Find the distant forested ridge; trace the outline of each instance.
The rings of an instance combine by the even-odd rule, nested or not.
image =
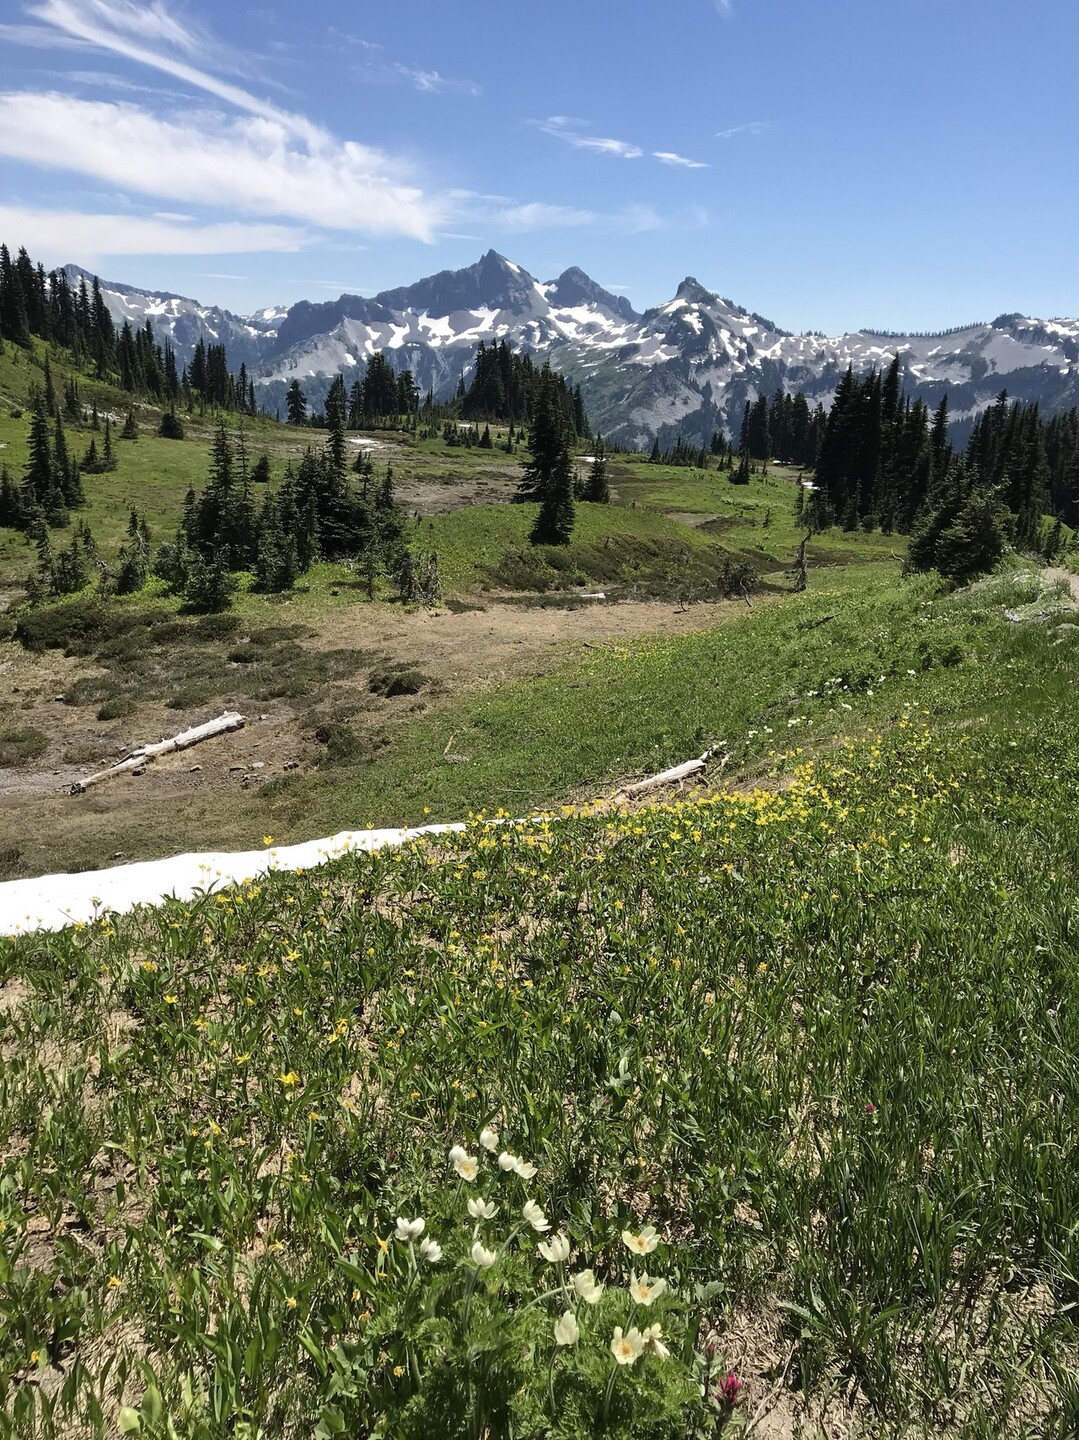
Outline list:
[[[46,271],[40,263],[35,264],[23,247],[13,261],[7,246],[0,243],[0,344],[28,345],[35,337],[67,350],[78,368],[92,366],[97,379],[161,404],[192,410],[196,406],[256,414],[255,388],[243,364],[235,376],[228,371],[225,345],[198,341],[189,364],[178,369],[175,352],[167,340],[162,346],[155,339],[151,320],[134,329],[126,319],[118,329],[102,296],[97,276],[88,287],[84,277],[74,289],[63,270]]]

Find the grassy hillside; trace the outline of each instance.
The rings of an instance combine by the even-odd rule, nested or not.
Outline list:
[[[1002,605],[1034,615],[1065,603],[1031,578],[1005,576],[957,598],[894,582],[779,602],[713,634],[626,652],[591,652],[572,670],[475,702],[460,748],[496,774],[559,763],[563,783],[674,757],[710,738],[730,741],[729,790],[648,808],[493,828],[261,884],[0,949],[7,1322],[0,1331],[0,1375],[17,1434],[139,1433],[148,1436],[634,1436],[847,1434],[851,1436],[1064,1437],[1076,1434],[1079,1035],[1074,902],[1079,747],[1069,713],[1079,662],[1069,618],[1008,625]],[[478,1195],[498,1208],[489,1221],[466,1207]]]

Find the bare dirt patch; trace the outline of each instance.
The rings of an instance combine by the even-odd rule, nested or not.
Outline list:
[[[93,706],[66,705],[58,699],[80,680],[104,674],[101,665],[50,651],[33,655],[10,643],[0,650],[6,705],[0,718],[37,727],[50,738],[46,753],[32,765],[0,773],[0,880],[207,848],[238,849],[260,844],[262,822],[254,801],[265,782],[310,769],[326,756],[326,738],[340,720],[372,754],[420,712],[503,683],[548,673],[588,647],[616,651],[640,637],[680,635],[711,627],[746,609],[733,601],[680,608],[665,602],[602,604],[573,608],[530,607],[484,599],[477,609],[421,611],[383,604],[351,606],[316,620],[300,644],[309,652],[361,650],[373,656],[370,664],[301,698],[261,700],[227,694],[190,710],[169,709],[160,699],[141,703],[133,714],[117,721],[97,722]],[[212,718],[226,708],[238,708],[248,721],[244,729],[150,763],[142,775],[122,774],[79,796],[69,794],[72,784],[120,759],[127,750]],[[419,693],[386,696],[371,689],[378,667],[410,666],[424,678]]]

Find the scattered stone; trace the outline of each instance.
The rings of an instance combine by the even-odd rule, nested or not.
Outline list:
[[[189,773],[194,773],[201,772],[204,767],[200,764],[196,764],[189,767]]]
[[[229,767],[230,773],[238,773],[243,771],[244,767],[241,765],[233,765]]]
[[[140,776],[145,775],[147,766],[138,766],[140,767],[133,768],[130,773],[134,776]]]
[[[65,703],[65,696],[62,694],[53,696],[53,703]]]
[[[255,762],[251,767],[251,771],[262,771],[265,767],[265,762]]]
[[[112,858],[115,860],[122,860],[126,858],[125,852],[119,851],[115,852]]]
[[[283,768],[287,771],[299,768],[299,762],[292,760],[285,762]]]

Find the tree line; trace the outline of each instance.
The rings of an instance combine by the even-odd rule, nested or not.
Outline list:
[[[68,351],[76,368],[93,367],[95,378],[174,409],[213,408],[257,414],[254,385],[243,363],[235,377],[228,369],[225,345],[198,341],[190,365],[178,369],[175,351],[169,342],[157,343],[150,319],[135,329],[127,319],[117,330],[95,275],[88,287],[84,275],[73,288],[63,270],[47,271],[21,248],[14,261],[6,244],[0,244],[0,349],[7,342],[28,348],[34,337]]]
[[[1063,524],[1079,520],[1079,409],[1044,420],[1038,405],[1009,399],[1006,390],[976,418],[966,447],[958,452],[949,441],[949,408],[946,394],[931,413],[922,399],[912,399],[903,390],[898,356],[885,373],[875,369],[859,381],[849,367],[837,388],[817,452],[814,486],[804,507],[810,529],[833,525],[910,534],[909,563],[919,569],[935,568],[956,580],[989,569],[1008,544],[1052,558],[1063,548]]]

